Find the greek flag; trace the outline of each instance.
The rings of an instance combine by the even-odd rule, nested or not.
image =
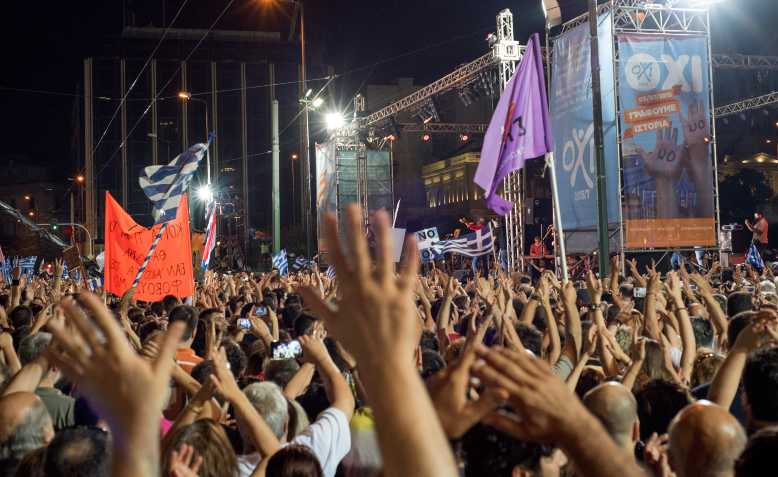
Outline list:
[[[153,205],[152,215],[156,224],[163,223],[175,219],[179,203],[197,169],[200,161],[204,156],[209,144],[198,143],[192,146],[185,152],[177,157],[167,165],[157,166],[149,166],[145,168],[139,179],[140,186]]]
[[[27,257],[20,258],[16,261],[16,265],[20,268],[22,275],[28,275],[32,276],[35,271],[35,264],[37,260],[37,256],[31,256]]]
[[[332,265],[331,265],[327,268],[326,273],[326,274],[329,280],[332,281],[336,276],[335,267]]]
[[[430,248],[434,253],[437,256],[447,253],[455,253],[471,257],[476,257],[488,254],[492,252],[494,247],[494,243],[492,231],[490,226],[486,225],[482,229],[454,239],[440,241],[433,244]]]
[[[292,271],[299,271],[310,267],[312,262],[312,261],[307,259],[307,258],[301,256],[296,258],[292,265]]]
[[[288,274],[288,267],[287,254],[285,249],[281,249],[278,253],[272,255],[272,266],[279,271],[279,274],[283,276]]]
[[[749,249],[746,258],[746,262],[752,266],[756,269],[761,273],[764,269],[764,263],[762,257],[761,257],[755,244],[752,244]]]

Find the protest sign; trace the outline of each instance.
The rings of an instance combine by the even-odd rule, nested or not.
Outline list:
[[[158,301],[168,294],[180,297],[192,296],[194,288],[187,199],[184,195],[175,220],[169,222],[155,251],[141,279],[134,296],[136,300],[149,301]],[[106,193],[105,234],[105,290],[119,296],[125,293],[130,287],[161,225],[148,229],[137,224],[121,207],[110,194]]]

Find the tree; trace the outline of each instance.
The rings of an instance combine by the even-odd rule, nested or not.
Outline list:
[[[742,168],[735,174],[724,179],[719,186],[719,199],[721,223],[742,222],[745,218],[749,217],[761,206],[767,204],[774,194],[766,177],[762,172],[746,168]]]

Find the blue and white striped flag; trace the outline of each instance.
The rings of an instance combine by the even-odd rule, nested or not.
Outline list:
[[[288,274],[288,263],[286,250],[282,249],[277,253],[272,255],[272,266],[279,271],[279,274],[283,276]]]
[[[22,257],[17,260],[16,264],[20,269],[22,275],[28,275],[32,276],[35,272],[35,264],[37,260],[37,256],[31,256],[27,257]]]
[[[326,274],[329,280],[332,281],[336,276],[335,268],[334,265],[331,265],[327,268],[326,273]]]
[[[139,178],[140,186],[153,205],[152,215],[155,225],[175,219],[181,198],[198,167],[199,161],[204,157],[209,144],[199,143],[192,146],[185,152],[166,165],[146,167]]]
[[[311,267],[312,261],[302,256],[296,258],[292,265],[292,271],[296,271],[295,272]]]
[[[746,262],[756,269],[761,273],[764,269],[764,263],[762,257],[761,257],[755,244],[752,244],[749,249],[746,258]]]
[[[494,247],[494,243],[492,231],[490,226],[486,225],[482,229],[454,239],[440,241],[433,244],[430,248],[434,253],[436,257],[446,253],[455,253],[471,257],[475,257],[485,255],[491,253]]]

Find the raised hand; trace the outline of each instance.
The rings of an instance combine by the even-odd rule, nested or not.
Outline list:
[[[710,139],[709,118],[702,101],[695,101],[688,105],[688,115],[684,116],[681,112],[681,121],[684,133],[684,141],[687,147],[695,145],[706,144]]]
[[[197,477],[200,468],[203,462],[203,457],[196,453],[193,446],[186,444],[182,444],[178,451],[176,450],[171,451],[169,459],[168,471],[171,477]]]
[[[676,180],[680,175],[682,168],[682,161],[683,145],[678,145],[678,128],[666,128],[657,131],[657,137],[654,151],[647,153],[641,150],[646,172],[653,177],[658,178]]]
[[[447,367],[431,378],[429,384],[429,389],[436,411],[446,433],[449,438],[459,438],[470,428],[488,414],[495,410],[508,396],[506,392],[498,389],[488,388],[475,400],[468,399],[468,393],[470,389],[471,371],[476,361],[475,345],[469,345],[457,362]]]
[[[420,329],[414,314],[413,294],[418,261],[418,254],[412,236],[406,243],[403,268],[397,278],[394,273],[393,251],[388,229],[388,215],[380,213],[376,214],[377,262],[375,269],[371,269],[370,257],[364,235],[358,232],[361,227],[361,213],[358,207],[350,206],[347,210],[350,242],[347,255],[339,237],[334,216],[330,215],[325,219],[325,236],[331,250],[334,264],[337,270],[342,294],[337,310],[333,309],[309,288],[300,289],[306,303],[324,319],[329,329],[355,356],[359,363],[373,360],[375,356],[391,356],[411,361],[418,340]]]
[[[175,363],[173,358],[183,330],[183,324],[177,322],[168,329],[161,344],[157,359],[148,361],[134,352],[116,320],[97,296],[86,292],[78,295],[77,302],[69,298],[60,304],[73,327],[67,327],[56,321],[50,321],[49,328],[59,343],[59,347],[50,347],[46,354],[79,389],[99,414],[106,419],[114,436],[114,475],[155,475],[159,464],[159,421],[166,398],[172,369]],[[88,311],[91,321],[83,312]]]

